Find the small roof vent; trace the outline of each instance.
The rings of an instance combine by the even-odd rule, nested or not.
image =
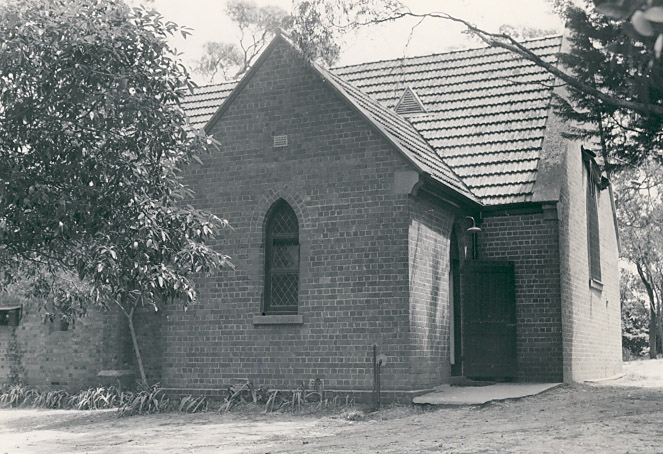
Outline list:
[[[395,107],[395,112],[402,115],[406,115],[426,113],[426,111],[421,101],[417,95],[412,89],[411,87],[406,87],[405,91],[398,102]]]

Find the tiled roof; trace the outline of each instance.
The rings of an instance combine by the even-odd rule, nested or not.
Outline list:
[[[236,85],[236,81],[222,83],[202,86],[195,88],[194,93],[186,96],[182,105],[183,108],[187,114],[191,123],[195,127],[200,128],[204,127],[207,122],[218,109],[223,102],[228,96]]]
[[[318,71],[353,103],[364,115],[384,132],[406,155],[412,161],[421,169],[437,180],[451,187],[466,197],[477,202],[478,200],[465,184],[439,157],[427,142],[420,134],[408,121],[398,114],[375,101],[347,82],[326,70],[317,67]]]
[[[370,114],[381,126],[407,149],[426,172],[464,194],[469,190],[486,205],[491,205],[531,201],[552,91],[553,78],[545,71],[505,50],[490,48],[479,48],[432,55],[375,62],[335,68],[331,70],[335,82],[352,101]],[[193,95],[187,97],[184,107],[195,125],[202,127],[232,90],[234,82],[202,87]],[[426,113],[403,117],[392,110],[408,86],[414,90],[426,109]],[[548,61],[554,61],[561,44],[561,37],[549,37],[529,41],[524,44]]]

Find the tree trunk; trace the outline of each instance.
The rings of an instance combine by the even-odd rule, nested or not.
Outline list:
[[[650,307],[649,335],[649,339],[650,353],[649,352],[650,359],[655,359],[657,356],[657,344],[656,340],[657,336],[657,316],[656,312],[653,307]]]
[[[125,313],[128,319],[129,328],[132,340],[137,362],[143,385],[144,385],[146,389],[149,385],[146,376],[143,364],[142,358],[137,340],[135,331],[133,323],[134,307],[127,315],[126,311]]]
[[[657,344],[656,340],[657,336],[657,316],[655,296],[652,285],[646,275],[645,271],[640,263],[636,263],[636,268],[641,279],[646,288],[650,303],[649,339],[650,353],[649,352],[650,359],[655,359],[657,356]]]

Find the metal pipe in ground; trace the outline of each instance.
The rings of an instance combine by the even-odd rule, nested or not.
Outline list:
[[[381,405],[381,390],[380,377],[381,367],[382,361],[378,360],[377,349],[377,345],[373,345],[373,355],[372,359],[373,369],[373,405],[375,409],[379,409]]]

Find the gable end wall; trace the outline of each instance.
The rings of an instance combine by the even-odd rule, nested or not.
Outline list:
[[[411,164],[330,88],[283,43],[276,45],[210,131],[222,144],[220,150],[203,157],[204,165],[192,168],[187,180],[196,193],[196,206],[228,219],[233,228],[222,233],[212,246],[232,257],[235,268],[199,280],[199,301],[186,312],[170,309],[162,319],[162,383],[165,387],[197,391],[222,389],[237,380],[249,379],[257,386],[295,389],[304,380],[322,378],[326,390],[371,390],[373,385],[372,346],[388,357],[389,364],[382,370],[382,390],[412,390],[419,382],[411,370],[410,323],[408,301],[408,253],[409,197],[394,189],[394,173],[412,170]],[[282,198],[292,206],[299,221],[300,263],[299,315],[303,317],[303,324],[277,325],[257,325],[252,321],[261,314],[264,284],[264,217],[272,204]],[[273,135],[288,135],[288,147],[273,148]]]

